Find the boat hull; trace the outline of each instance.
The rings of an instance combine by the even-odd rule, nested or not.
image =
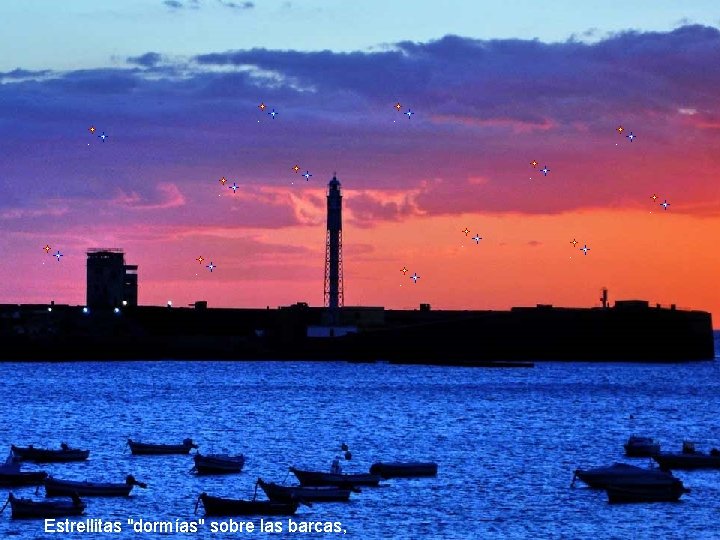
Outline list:
[[[357,474],[340,474],[299,470],[291,467],[289,471],[293,472],[300,482],[301,486],[334,486],[350,488],[357,486],[366,486],[373,487],[378,486],[381,479],[381,475],[363,473]]]
[[[42,485],[47,477],[47,473],[43,471],[34,471],[22,472],[18,471],[16,472],[0,472],[0,486],[12,487],[25,486]]]
[[[45,480],[45,491],[47,497],[58,496],[71,496],[76,493],[78,496],[93,497],[128,497],[133,487],[133,484],[121,483],[122,484],[67,481],[50,478]]]
[[[678,480],[671,473],[649,469],[645,469],[630,465],[619,463],[606,467],[601,467],[592,469],[584,470],[579,469],[575,471],[575,476],[585,482],[589,487],[597,489],[604,489],[610,485],[618,486],[622,487],[627,486],[646,486],[671,485]]]
[[[11,448],[13,457],[21,461],[29,461],[39,463],[66,462],[83,461],[87,459],[89,455],[89,450],[70,449],[64,450],[44,449],[29,447],[17,447],[13,445]]]
[[[86,507],[85,503],[81,501],[73,502],[65,502],[33,501],[29,499],[23,499],[15,498],[11,493],[10,497],[11,515],[12,519],[39,519],[74,516],[82,515]]]
[[[142,443],[130,440],[128,442],[132,455],[156,455],[189,454],[190,450],[197,447],[197,445],[191,444],[167,445],[161,444]]]
[[[302,487],[304,486],[284,486],[273,483],[265,483],[259,479],[258,484],[263,490],[271,501],[288,503],[295,502],[348,502],[350,497],[351,489],[328,486]]]
[[[203,505],[206,516],[245,516],[260,515],[264,516],[277,515],[294,515],[297,510],[298,502],[286,503],[281,503],[269,501],[250,501],[230,499],[210,496],[203,493],[199,498]]]
[[[609,503],[661,502],[678,502],[683,493],[690,491],[683,487],[681,482],[666,486],[643,487],[625,486],[607,486],[606,489]]]
[[[429,477],[436,476],[438,467],[436,463],[428,462],[410,462],[406,463],[394,462],[381,462],[371,465],[369,472],[372,474],[376,474],[386,479],[397,477]]]
[[[702,454],[697,453],[693,454],[673,453],[660,453],[652,456],[662,470],[668,470],[679,469],[683,470],[704,469],[716,469],[720,468],[720,455]]]
[[[227,474],[240,473],[243,468],[245,460],[243,455],[237,456],[203,455],[197,454],[194,457],[195,469],[197,473],[202,475],[211,474]]]

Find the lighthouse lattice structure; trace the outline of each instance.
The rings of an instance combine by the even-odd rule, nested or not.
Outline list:
[[[342,203],[342,197],[340,189],[340,184],[335,175],[328,184],[327,205],[327,223],[324,292],[324,304],[332,313],[337,313],[338,308],[342,307],[344,302],[343,285],[342,254],[342,217],[341,213]]]

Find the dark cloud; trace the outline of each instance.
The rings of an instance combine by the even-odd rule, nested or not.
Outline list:
[[[174,9],[181,9],[185,8],[198,9],[200,4],[199,0],[164,0],[163,4],[169,8]]]
[[[224,6],[229,8],[245,10],[246,9],[250,9],[255,7],[254,3],[250,1],[238,2],[240,3],[224,0],[218,0],[219,3]]]
[[[128,63],[140,65],[146,67],[151,67],[155,66],[162,60],[162,56],[158,53],[154,52],[149,52],[142,55],[134,57],[128,57],[127,60]]]

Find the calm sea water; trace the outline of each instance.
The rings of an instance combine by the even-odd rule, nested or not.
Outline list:
[[[301,507],[294,521],[341,521],[346,534],[211,534],[208,520],[197,534],[176,535],[189,538],[236,538],[240,537],[396,539],[421,538],[456,539],[499,538],[720,538],[720,471],[677,472],[691,491],[678,503],[608,505],[605,492],[570,486],[574,469],[623,461],[622,444],[632,433],[658,437],[666,450],[679,448],[683,439],[695,440],[701,450],[720,445],[720,361],[678,365],[540,363],[534,369],[479,369],[335,363],[227,362],[169,362],[0,364],[0,443],[57,447],[61,441],[92,450],[86,463],[52,464],[42,467],[58,478],[122,481],[129,472],[148,484],[148,490],[135,489],[130,499],[88,499],[87,517],[122,521],[122,534],[44,534],[42,521],[11,521],[8,508],[0,517],[0,536],[20,538],[157,538],[169,535],[133,533],[126,519],[196,520],[193,510],[199,492],[238,498],[252,498],[256,478],[282,482],[290,465],[326,470],[344,440],[350,445],[354,459],[343,464],[346,471],[365,471],[376,460],[432,460],[439,463],[438,478],[390,480],[378,489],[366,488],[348,504],[316,504],[311,508]],[[243,474],[223,477],[197,477],[189,473],[193,463],[189,456],[133,457],[124,443],[129,437],[152,442],[178,442],[187,436],[196,439],[202,452],[243,452],[248,458]],[[31,488],[15,488],[14,494],[43,498]]]

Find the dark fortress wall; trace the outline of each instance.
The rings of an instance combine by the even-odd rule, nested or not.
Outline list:
[[[50,313],[47,306],[0,306],[0,360],[149,359],[330,359],[364,361],[383,360],[414,363],[438,363],[483,360],[676,361],[711,359],[714,355],[711,316],[704,312],[649,308],[641,303],[629,303],[610,309],[514,308],[510,311],[417,311],[385,310],[384,324],[360,325],[359,333],[340,338],[306,338],[307,327],[322,325],[323,309],[299,305],[278,309],[205,309],[141,307],[115,314],[110,311],[84,314],[79,306],[54,306]]]

